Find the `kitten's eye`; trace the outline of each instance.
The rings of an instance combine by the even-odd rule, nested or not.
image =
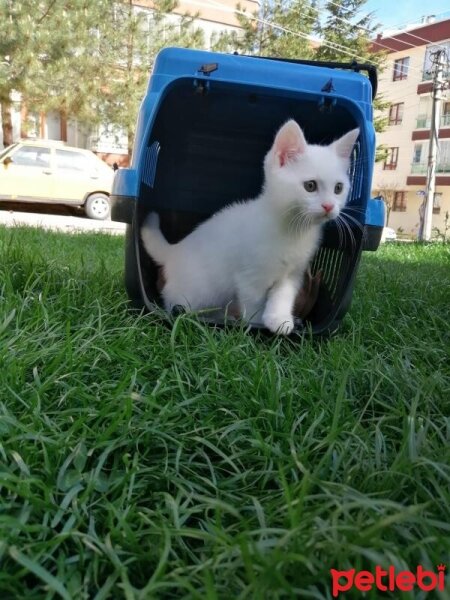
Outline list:
[[[342,193],[343,189],[343,183],[339,182],[335,185],[334,192],[335,194],[339,194]]]
[[[307,192],[313,192],[317,190],[317,182],[314,180],[309,180],[305,182],[304,183],[304,187]]]

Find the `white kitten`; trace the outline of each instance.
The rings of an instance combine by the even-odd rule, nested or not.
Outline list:
[[[176,305],[182,305],[192,310],[225,307],[237,298],[241,314],[247,319],[263,323],[271,332],[288,334],[294,329],[293,306],[305,272],[320,242],[321,227],[327,221],[336,217],[345,203],[350,187],[348,172],[352,150],[360,129],[352,130],[328,146],[308,145],[302,131],[295,121],[291,120],[280,128],[264,161],[265,181],[261,195],[256,199],[230,205],[201,224],[183,240],[171,246],[159,230],[159,216],[152,212],[145,221],[141,234],[144,246],[155,262],[164,268],[165,285],[162,291],[165,307],[169,311]]]

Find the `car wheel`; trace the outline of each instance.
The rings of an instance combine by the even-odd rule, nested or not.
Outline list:
[[[110,216],[110,205],[108,196],[99,192],[88,197],[84,206],[84,209],[87,216],[92,219],[103,220],[107,220]]]

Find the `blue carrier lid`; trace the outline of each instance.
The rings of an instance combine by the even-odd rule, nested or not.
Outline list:
[[[286,98],[312,100],[316,102],[338,103],[343,106],[360,128],[360,150],[365,162],[364,177],[358,184],[360,196],[369,197],[375,145],[375,138],[373,126],[372,87],[368,77],[352,70],[337,69],[309,64],[286,62],[282,60],[211,52],[179,48],[165,48],[158,54],[139,113],[130,169],[121,169],[116,173],[113,194],[118,196],[137,197],[147,159],[147,147],[157,115],[164,103],[165,98],[173,87],[183,81],[221,91],[226,92],[238,86],[247,92],[266,93]]]
[[[159,105],[163,100],[164,93],[176,80],[185,79],[202,82],[207,86],[217,83],[249,86],[249,90],[260,89],[277,90],[279,94],[300,92],[304,95],[310,95],[319,99],[325,97],[346,103],[349,109],[360,123],[368,125],[366,133],[369,137],[374,138],[372,123],[373,116],[372,99],[372,88],[369,79],[360,73],[299,63],[285,62],[281,60],[230,54],[225,54],[181,48],[165,48],[157,56],[144,99],[142,103],[138,120],[132,163],[133,168],[137,168],[142,154],[142,146]],[[373,138],[368,145],[373,145]]]
[[[183,77],[203,77],[218,81],[225,81],[272,88],[295,90],[320,94],[325,92],[331,78],[333,84],[328,87],[328,92],[348,98],[359,103],[366,103],[370,108],[372,103],[372,88],[368,78],[350,70],[340,70],[301,63],[295,63],[287,61],[242,55],[226,54],[179,48],[165,48],[158,55],[155,61],[153,73],[148,86],[147,93],[155,92],[173,79]]]

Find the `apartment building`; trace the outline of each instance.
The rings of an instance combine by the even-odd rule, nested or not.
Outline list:
[[[388,54],[387,69],[380,75],[379,94],[389,103],[388,114],[388,125],[385,131],[378,135],[377,143],[386,146],[387,158],[375,165],[373,180],[373,193],[383,195],[388,205],[388,225],[396,230],[413,236],[417,234],[420,219],[419,212],[425,193],[432,105],[431,100],[431,70],[434,50],[444,48],[450,61],[450,19],[437,21],[428,16],[421,24],[405,30],[378,37],[373,44],[375,50],[386,50]],[[439,133],[439,141],[436,174],[436,190],[433,209],[433,227],[443,230],[446,211],[450,212],[450,89],[443,93]],[[446,80],[450,80],[450,69],[446,66],[444,75]]]

